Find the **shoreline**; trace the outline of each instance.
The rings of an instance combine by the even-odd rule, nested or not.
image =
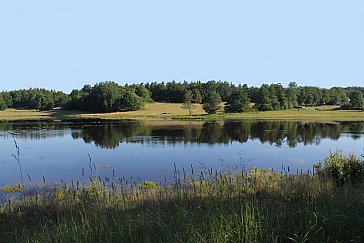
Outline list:
[[[337,107],[330,106],[316,107],[312,107],[300,110],[294,109],[274,111],[235,113],[228,113],[206,114],[200,109],[196,109],[196,113],[191,115],[186,114],[187,111],[181,108],[181,104],[177,103],[148,103],[144,109],[136,111],[107,113],[89,113],[81,111],[69,111],[60,109],[56,109],[48,111],[9,109],[0,112],[0,122],[32,122],[36,121],[49,122],[55,122],[60,121],[64,122],[71,121],[96,120],[124,120],[153,121],[212,121],[235,120],[239,121],[246,120],[269,120],[306,121],[318,122],[323,121],[332,121],[336,122],[345,121],[364,121],[364,112],[351,110],[338,110]]]

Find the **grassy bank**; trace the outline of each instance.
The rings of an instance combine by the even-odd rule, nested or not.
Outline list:
[[[289,175],[285,173],[275,173],[264,170],[252,170],[249,174],[234,172],[225,173],[209,170],[199,175],[186,175],[181,171],[175,170],[175,181],[173,185],[159,186],[153,182],[134,184],[124,178],[113,180],[106,178],[102,182],[94,178],[86,188],[77,188],[79,184],[63,185],[53,193],[27,197],[18,201],[11,201],[0,207],[0,234],[1,242],[350,242],[362,242],[364,238],[364,196],[363,185],[336,187],[332,181],[312,174]]]
[[[22,110],[10,109],[4,111],[0,111],[0,120],[28,120],[51,119],[57,120],[68,119],[81,119],[90,118],[113,119],[137,119],[144,120],[149,119],[164,120],[168,119],[185,120],[212,120],[235,119],[288,120],[326,121],[364,121],[364,112],[360,111],[354,111],[338,110],[338,106],[331,106],[311,107],[299,110],[293,109],[278,111],[255,112],[224,114],[226,113],[219,112],[216,114],[210,115],[203,111],[202,106],[197,103],[192,116],[188,116],[188,110],[182,108],[182,104],[176,103],[159,103],[147,103],[142,110],[126,112],[104,113],[93,114],[75,111],[66,111],[58,109],[51,111]]]
[[[87,114],[85,112],[75,111],[67,111],[59,109],[55,109],[50,111],[39,111],[35,110],[17,109],[7,109],[4,111],[0,111],[0,121],[25,120],[56,120],[71,119],[80,118],[85,114]]]

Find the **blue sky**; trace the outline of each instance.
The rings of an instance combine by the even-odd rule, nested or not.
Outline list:
[[[7,90],[34,87],[41,87],[69,92],[74,88],[81,88],[84,84],[112,80],[120,83],[183,80],[195,81],[226,80],[235,83],[246,83],[250,86],[265,83],[280,82],[286,85],[291,81],[295,81],[302,85],[314,85],[322,87],[364,85],[364,0],[304,0],[299,1],[287,0],[256,0],[252,1],[234,0],[136,0],[132,1],[110,0],[101,1],[85,0],[73,0],[51,1],[47,0],[17,1],[0,0],[0,90]]]

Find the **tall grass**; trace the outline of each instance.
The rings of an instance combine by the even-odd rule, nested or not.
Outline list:
[[[174,169],[174,183],[160,186],[153,182],[131,183],[125,177],[100,179],[100,176],[91,177],[87,186],[81,186],[80,183],[64,184],[53,191],[10,201],[0,206],[0,242],[350,242],[364,242],[364,196],[362,184],[354,186],[350,184],[339,187],[328,177],[306,174],[290,175],[286,172],[278,173],[267,170],[255,169],[248,173],[240,171],[214,171],[210,169],[197,175],[192,171],[188,174],[183,170]]]

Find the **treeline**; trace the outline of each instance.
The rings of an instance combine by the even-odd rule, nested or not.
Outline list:
[[[137,110],[143,107],[144,102],[152,101],[150,97],[150,92],[142,85],[130,85],[121,86],[114,82],[102,82],[93,86],[89,85],[85,85],[81,90],[74,89],[70,94],[66,94],[60,91],[47,90],[43,89],[34,89],[10,91],[4,91],[0,93],[0,110],[3,110],[7,108],[21,108],[43,110],[50,110],[55,107],[59,107],[70,110],[79,110],[95,112],[107,112],[122,111]]]
[[[364,87],[334,87],[329,89],[310,86],[299,86],[294,82],[289,83],[288,87],[284,87],[280,84],[264,84],[260,87],[249,87],[245,85],[236,85],[226,82],[209,81],[205,83],[199,82],[175,82],[159,83],[155,82],[143,84],[121,85],[109,81],[99,83],[93,86],[87,84],[81,89],[75,89],[69,95],[59,91],[40,89],[34,89],[0,92],[0,109],[11,108],[24,108],[42,110],[49,110],[55,107],[61,107],[65,109],[74,109],[95,112],[108,112],[137,110],[142,108],[145,102],[161,102],[184,103],[183,107],[191,111],[193,104],[199,103],[203,105],[204,110],[209,113],[216,113],[220,108],[221,102],[225,102],[224,112],[235,112],[281,110],[306,106],[339,105],[344,109],[364,110],[363,96],[364,92]]]
[[[61,91],[48,90],[44,89],[39,89],[31,89],[25,90],[25,89],[13,91],[6,92],[4,91],[0,93],[0,110],[3,110],[7,108],[21,108],[41,110],[50,110],[56,107],[61,107],[65,105],[69,100],[69,96]]]
[[[188,82],[178,83],[173,81],[166,83],[156,83],[156,82],[144,85],[152,94],[151,98],[155,101],[162,102],[174,102],[179,103],[183,102],[202,103],[205,110],[209,113],[215,113],[219,107],[216,107],[210,111],[207,109],[221,102],[226,102],[224,112],[241,112],[253,110],[265,111],[274,110],[282,110],[296,107],[309,106],[334,105],[339,105],[346,109],[363,109],[364,105],[363,98],[364,88],[360,87],[349,87],[345,88],[339,87],[334,87],[329,89],[310,86],[299,86],[294,82],[289,83],[288,87],[284,87],[280,84],[264,84],[260,87],[248,87],[246,84],[242,85],[235,85],[231,83],[211,81],[205,83],[197,82]]]
[[[129,111],[141,109],[144,105],[144,102],[152,101],[150,98],[150,92],[142,85],[130,85],[121,86],[114,82],[105,82],[94,85],[92,88],[90,85],[86,85],[80,90],[73,90],[69,96],[70,100],[65,104],[64,109],[73,109],[89,111],[94,112],[106,112],[125,111]]]

